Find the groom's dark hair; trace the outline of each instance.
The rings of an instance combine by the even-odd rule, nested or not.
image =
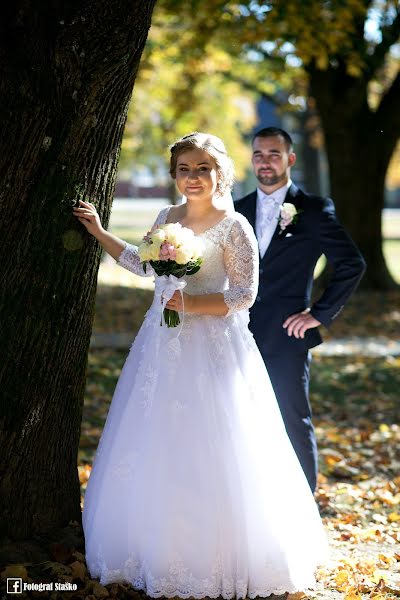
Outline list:
[[[288,152],[293,152],[293,141],[290,135],[286,131],[281,128],[277,127],[267,127],[262,129],[255,133],[253,137],[252,142],[253,143],[255,139],[260,137],[262,138],[279,136],[283,137]]]

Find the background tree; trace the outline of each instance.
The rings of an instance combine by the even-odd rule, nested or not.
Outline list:
[[[384,183],[390,161],[400,135],[400,76],[398,43],[400,38],[400,7],[396,0],[329,0],[325,2],[313,0],[305,4],[303,0],[229,1],[224,3],[213,0],[182,2],[178,0],[161,0],[165,8],[174,13],[179,5],[185,16],[192,15],[192,30],[196,28],[197,12],[209,10],[210,21],[220,24],[212,32],[213,43],[218,44],[230,53],[259,66],[259,81],[265,72],[263,65],[281,64],[281,72],[302,68],[321,120],[330,172],[331,193],[335,200],[339,216],[361,249],[368,263],[368,269],[362,283],[368,288],[387,289],[395,286],[386,266],[382,251],[381,214],[384,202]],[[204,32],[200,16],[198,28]]]
[[[196,27],[191,27],[192,17],[186,18],[165,12],[161,6],[155,9],[152,25],[139,70],[134,97],[130,105],[121,151],[121,167],[127,169],[149,168],[155,177],[160,174],[165,176],[168,170],[169,153],[168,146],[181,136],[194,130],[207,131],[219,135],[223,129],[224,141],[235,162],[237,179],[242,179],[248,166],[248,148],[242,136],[255,125],[255,94],[244,89],[241,83],[226,77],[226,72],[231,70],[233,60],[226,51],[213,45],[208,36],[212,36],[213,27],[205,37],[204,32],[209,22],[205,15],[200,27],[198,20],[202,17],[196,14]],[[175,200],[175,183],[168,177],[171,202]],[[140,120],[136,116],[140,108]],[[197,35],[200,28],[202,35]]]
[[[0,265],[0,387],[1,393],[0,436],[0,540],[30,538],[81,518],[77,457],[87,356],[90,337],[97,275],[101,248],[72,215],[72,207],[78,199],[88,197],[97,205],[104,226],[108,223],[119,151],[128,106],[140,58],[146,39],[155,0],[99,0],[37,3],[18,0],[1,5],[0,60],[0,101],[2,109],[2,134],[0,142],[0,169],[2,185],[0,191],[2,255]]]

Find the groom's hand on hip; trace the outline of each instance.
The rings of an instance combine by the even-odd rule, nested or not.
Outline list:
[[[301,338],[303,339],[307,330],[313,328],[317,327],[322,324],[310,314],[310,309],[308,308],[303,311],[299,313],[294,314],[287,318],[283,324],[283,327],[287,329],[288,336],[294,335],[297,339]]]

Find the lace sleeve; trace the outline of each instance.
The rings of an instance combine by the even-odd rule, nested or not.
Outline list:
[[[125,247],[119,256],[116,261],[118,265],[132,272],[137,275],[145,277],[154,276],[154,272],[150,265],[147,265],[146,272],[144,272],[143,267],[138,254],[138,246],[133,245],[125,242]],[[161,210],[153,226],[165,222],[166,217],[169,207],[164,208],[166,209]]]
[[[153,276],[154,274],[152,267],[149,264],[146,269],[146,273],[144,272],[143,267],[138,254],[138,246],[130,244],[125,241],[125,247],[119,256],[116,262],[120,266],[132,272],[137,275],[145,277]]]
[[[234,222],[227,237],[224,253],[224,259],[225,267],[229,280],[229,288],[224,291],[224,300],[229,309],[226,316],[230,315],[234,312],[249,308],[254,302],[256,297],[258,286],[258,276],[259,262],[257,241],[252,228],[248,221],[243,217]]]

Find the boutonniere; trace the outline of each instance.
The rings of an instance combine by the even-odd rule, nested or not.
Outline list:
[[[280,215],[278,218],[278,222],[280,229],[279,235],[281,235],[286,228],[290,225],[296,224],[298,219],[298,215],[303,211],[298,209],[291,203],[283,203],[280,208]]]

